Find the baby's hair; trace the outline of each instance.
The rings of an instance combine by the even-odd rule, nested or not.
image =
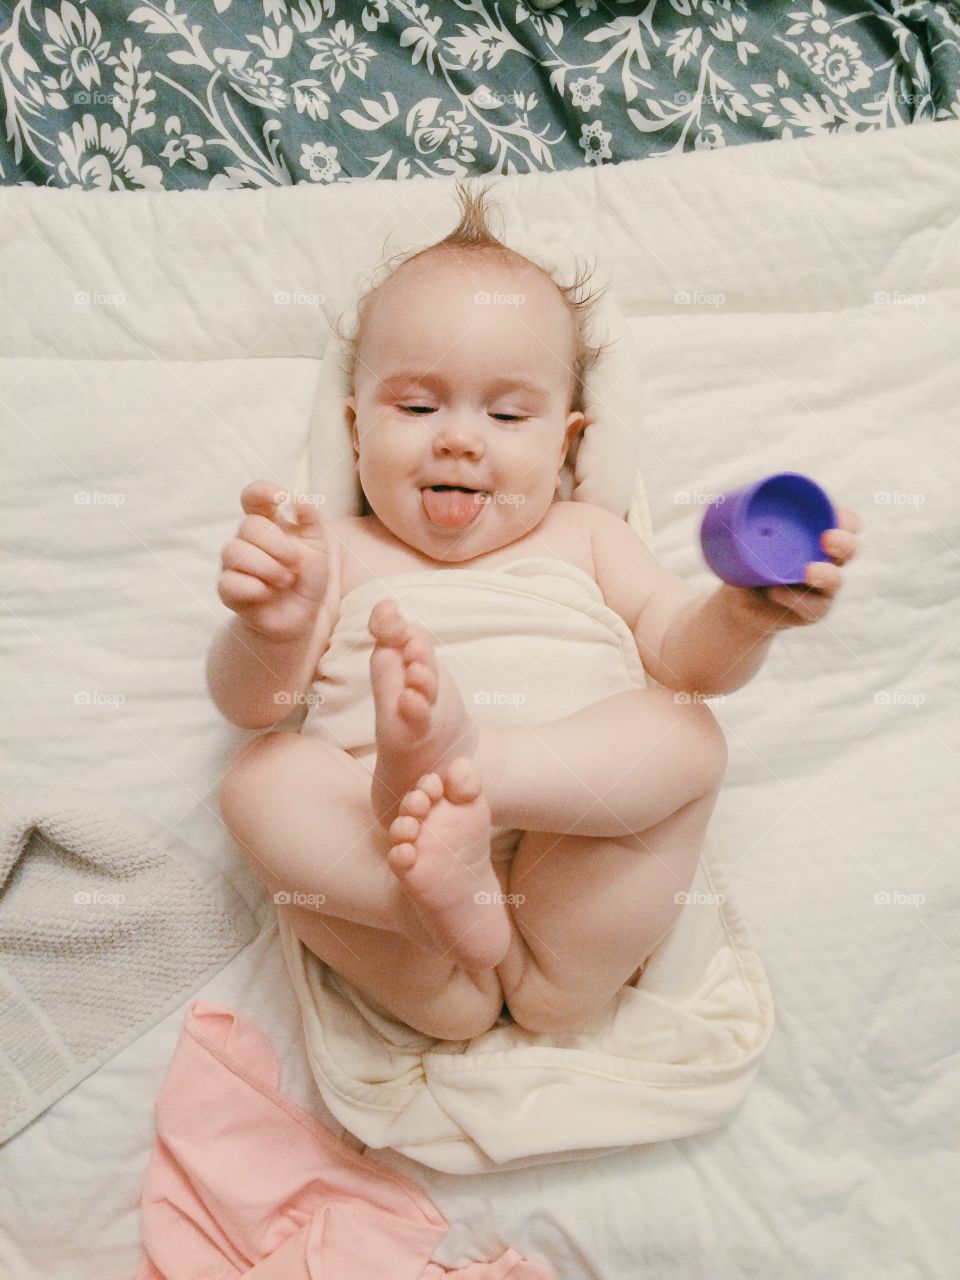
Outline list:
[[[530,264],[544,274],[558,289],[575,322],[575,347],[573,363],[573,386],[570,403],[571,411],[583,411],[586,374],[593,369],[611,342],[590,344],[588,335],[596,304],[606,291],[606,287],[586,293],[583,289],[592,284],[593,271],[578,262],[574,282],[565,285],[542,267],[511,248],[496,236],[490,226],[485,201],[488,189],[482,186],[476,194],[459,178],[454,186],[462,210],[458,224],[445,238],[419,251],[400,251],[382,263],[379,269],[388,271],[384,278],[370,285],[358,300],[356,328],[351,335],[342,334],[339,321],[334,329],[343,345],[346,356],[343,366],[351,394],[354,390],[361,343],[373,301],[377,292],[402,265],[417,258],[442,251],[495,253],[504,262]]]

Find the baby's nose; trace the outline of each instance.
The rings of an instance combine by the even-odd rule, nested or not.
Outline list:
[[[484,448],[481,433],[464,421],[448,421],[437,433],[434,446],[441,451],[448,451],[458,455],[482,456]]]

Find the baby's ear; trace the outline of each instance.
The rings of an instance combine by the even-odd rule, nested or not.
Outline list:
[[[567,451],[576,439],[580,432],[586,429],[589,424],[589,420],[585,412],[573,411],[567,416],[566,445]]]
[[[354,452],[357,453],[359,448],[356,407],[356,400],[354,396],[348,396],[344,402],[344,419],[350,431]]]

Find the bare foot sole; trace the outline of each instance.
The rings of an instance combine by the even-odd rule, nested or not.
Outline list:
[[[402,798],[399,815],[390,826],[388,861],[438,950],[469,971],[494,968],[504,957],[510,945],[512,930],[509,912],[490,858],[490,810],[481,788],[480,771],[475,761],[465,756],[454,759],[442,774],[428,772]]]
[[[425,772],[442,770],[456,758],[475,754],[480,737],[477,723],[468,715],[453,679],[436,661],[430,633],[399,615],[395,600],[385,599],[373,607],[367,625],[377,642],[369,660],[376,715],[377,756],[371,787],[371,805],[378,820],[386,830],[400,813],[400,801]]]

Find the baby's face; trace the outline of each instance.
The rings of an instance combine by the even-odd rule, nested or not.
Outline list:
[[[382,524],[400,540],[436,561],[461,562],[510,544],[540,524],[553,502],[558,472],[585,415],[569,411],[575,336],[574,321],[556,286],[532,266],[506,264],[487,253],[460,254],[441,251],[403,265],[376,296],[362,341],[353,395],[347,400],[360,481],[371,509]],[[432,485],[462,485],[488,496],[430,492]]]

